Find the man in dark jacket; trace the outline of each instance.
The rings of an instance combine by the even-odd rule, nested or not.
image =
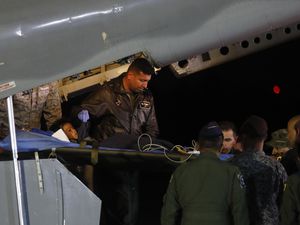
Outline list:
[[[100,142],[117,133],[123,133],[133,135],[137,137],[143,133],[147,133],[153,137],[157,136],[159,132],[155,112],[153,97],[151,93],[147,88],[148,83],[151,78],[151,75],[155,73],[154,69],[150,63],[144,58],[139,58],[132,62],[127,71],[127,72],[112,80],[106,83],[86,98],[81,104],[79,108],[75,109],[75,114],[83,110],[87,110],[89,114],[91,125],[91,136],[98,140]]]
[[[211,225],[248,225],[249,223],[244,182],[241,174],[238,168],[218,158],[218,153],[222,146],[223,140],[222,131],[216,122],[211,122],[203,127],[199,133],[198,142],[200,153],[199,157],[179,166],[175,171],[171,178],[164,200],[161,217],[161,225],[173,225],[177,224],[188,225],[196,225],[200,224]]]
[[[90,95],[81,103],[80,107],[74,110],[73,114],[77,115],[83,122],[87,122],[87,118],[90,118],[91,127],[90,136],[96,139],[101,144],[105,140],[108,144],[110,139],[116,140],[115,137],[122,138],[128,135],[128,139],[134,138],[138,139],[141,134],[146,133],[155,138],[159,133],[152,94],[147,88],[148,83],[151,78],[151,75],[155,73],[153,66],[144,58],[136,58],[130,65],[127,72],[112,80],[106,83]],[[95,189],[102,200],[101,225],[109,224],[120,225],[132,225],[136,224],[138,217],[139,202],[138,187],[138,179],[139,173],[135,169],[129,170],[106,169],[102,168],[95,171],[97,179]],[[117,140],[121,143],[128,140]]]

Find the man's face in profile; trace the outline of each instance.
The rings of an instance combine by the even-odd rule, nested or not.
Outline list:
[[[223,145],[221,151],[221,152],[225,153],[231,150],[236,143],[236,138],[234,134],[233,130],[224,130],[222,131],[224,139],[223,140]]]

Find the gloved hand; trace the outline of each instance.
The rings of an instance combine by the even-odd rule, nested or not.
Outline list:
[[[79,112],[77,116],[78,116],[79,120],[81,120],[83,122],[87,122],[89,119],[89,114],[88,110],[83,110]]]

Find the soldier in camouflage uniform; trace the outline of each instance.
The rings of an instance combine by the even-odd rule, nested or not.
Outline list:
[[[41,128],[41,119],[43,115],[46,123],[47,129],[57,120],[62,117],[61,101],[58,89],[58,83],[59,82],[55,81],[48,84],[42,85],[36,88],[33,88],[29,90],[18,93],[13,96],[13,101],[15,121],[16,129],[30,130],[32,128]],[[8,122],[7,105],[6,99],[0,99],[0,138],[3,138],[9,134]]]
[[[237,155],[231,159],[233,164],[239,167],[243,175],[245,181],[250,222],[251,225],[279,225],[279,209],[283,191],[284,185],[287,179],[286,171],[279,161],[270,156],[265,155],[263,150],[264,140],[267,138],[268,130],[267,124],[265,120],[257,116],[251,116],[241,125],[239,136],[243,150],[241,154]]]
[[[199,134],[198,141],[199,150],[201,152],[199,157],[181,165],[176,169],[171,178],[164,200],[161,216],[161,225],[174,225],[178,224],[187,225],[248,225],[249,221],[245,190],[245,186],[242,175],[238,168],[225,161],[221,161],[218,157],[218,153],[223,143],[223,138],[222,131],[216,122],[211,122],[202,128]]]

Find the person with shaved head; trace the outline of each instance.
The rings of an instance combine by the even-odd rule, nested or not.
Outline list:
[[[282,158],[281,162],[285,169],[288,175],[291,175],[299,171],[300,165],[300,161],[299,163],[297,148],[296,150],[295,145],[296,135],[297,137],[295,126],[300,120],[300,115],[295,115],[288,121],[287,125],[288,139],[290,150],[288,150]]]
[[[300,173],[299,171],[289,176],[288,181],[287,181],[283,195],[283,199],[282,204],[280,211],[281,225],[294,225],[299,224],[300,220]],[[295,135],[294,144],[295,148],[294,149],[297,153],[297,158],[299,161],[300,149],[300,120],[297,121],[294,126]]]

